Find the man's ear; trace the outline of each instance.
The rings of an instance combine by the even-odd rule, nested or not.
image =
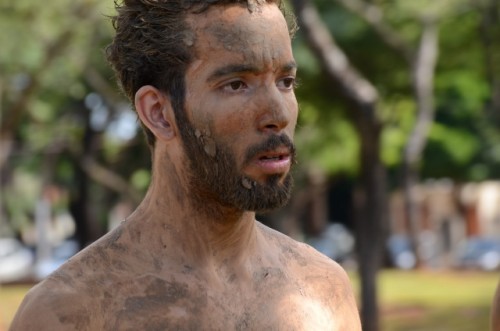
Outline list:
[[[150,85],[147,85],[140,88],[135,95],[135,107],[138,115],[143,124],[155,135],[157,139],[164,140],[169,140],[175,137],[176,133],[174,115],[170,100],[166,95],[156,88]]]

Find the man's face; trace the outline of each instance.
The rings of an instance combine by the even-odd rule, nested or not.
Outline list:
[[[189,16],[188,21],[195,35],[194,47],[196,58],[186,71],[186,93],[185,110],[190,123],[179,123],[186,156],[190,171],[190,188],[195,197],[206,207],[211,199],[225,206],[243,210],[264,211],[282,206],[289,198],[292,182],[289,172],[295,156],[295,151],[292,141],[298,110],[294,89],[296,68],[286,22],[276,5],[264,5],[251,12],[244,6],[215,6],[205,13]]]

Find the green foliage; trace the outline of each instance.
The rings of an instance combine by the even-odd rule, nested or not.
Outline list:
[[[108,133],[113,121],[119,115],[127,101],[120,96],[111,78],[113,74],[104,59],[102,50],[110,41],[113,29],[106,15],[113,13],[113,3],[93,0],[74,1],[56,0],[45,2],[30,0],[5,0],[0,5],[0,110],[3,120],[12,116],[9,112],[21,99],[26,98],[19,123],[13,130],[16,152],[8,162],[8,167],[15,170],[16,176],[32,177],[34,187],[39,189],[41,177],[67,186],[74,192],[78,181],[80,157],[88,152],[104,167],[111,169],[138,191],[143,191],[149,181],[149,151],[140,136],[124,141],[113,138]],[[422,164],[422,177],[446,176],[459,180],[476,180],[500,177],[500,121],[494,110],[487,110],[492,100],[491,71],[486,62],[487,51],[481,31],[485,21],[484,1],[480,5],[468,0],[418,1],[396,0],[370,1],[379,8],[387,25],[415,50],[420,35],[422,17],[434,16],[440,23],[440,54],[435,80],[436,123],[432,128]],[[415,120],[415,104],[412,92],[409,65],[399,53],[387,46],[369,25],[357,16],[331,1],[316,0],[317,5],[326,24],[354,67],[376,87],[380,95],[378,116],[384,122],[381,156],[387,166],[395,170],[400,164],[402,151]],[[300,30],[294,41],[294,53],[299,66],[299,87],[297,91],[300,109],[296,138],[299,152],[299,166],[304,172],[309,167],[319,167],[332,176],[343,174],[355,176],[359,168],[359,141],[357,133],[351,122],[351,108],[345,102],[342,91],[329,80],[307,46]],[[85,100],[92,92],[102,97],[108,118],[101,128],[91,127],[92,112],[85,104]],[[125,197],[96,184],[92,189],[99,191],[98,196],[107,204]],[[33,198],[22,193],[7,204],[9,210],[33,203]],[[100,90],[88,77],[91,71],[97,73],[109,88]],[[50,159],[53,165],[49,174],[41,174],[40,170]],[[12,175],[8,186],[14,193],[17,179]],[[492,22],[491,31],[500,31],[498,22]],[[29,95],[27,88],[35,82],[35,92]],[[491,57],[498,59],[498,50]]]
[[[384,163],[389,167],[395,167],[402,162],[402,151],[407,141],[408,136],[414,124],[415,110],[415,106],[414,102],[409,96],[399,95],[395,95],[392,100],[388,99],[385,103],[381,104],[379,117],[383,119],[385,124],[382,134],[382,138],[381,157]]]
[[[148,187],[150,183],[151,178],[151,174],[150,171],[143,169],[139,169],[132,174],[131,178],[131,182],[134,187],[139,191],[145,192]]]
[[[7,130],[11,132],[14,141],[15,151],[2,169],[2,173],[10,174],[4,182],[1,198],[5,203],[0,213],[5,214],[11,223],[33,222],[33,207],[45,184],[55,184],[63,186],[71,195],[72,199],[81,199],[79,185],[85,180],[82,176],[82,159],[90,156],[103,167],[111,169],[126,182],[133,175],[129,168],[147,169],[149,157],[143,158],[144,153],[137,153],[124,164],[120,163],[128,148],[136,146],[128,141],[110,139],[105,133],[124,108],[126,101],[119,94],[112,79],[112,73],[104,58],[103,49],[110,41],[112,33],[111,23],[106,16],[112,13],[113,3],[93,0],[74,1],[62,0],[43,2],[28,0],[10,0],[0,3],[0,41],[2,48],[0,55],[0,111],[3,124],[11,123]],[[89,186],[89,194],[98,199],[93,207],[94,215],[100,215],[104,221],[108,217],[100,211],[115,201],[127,198],[124,192],[112,192],[101,183]],[[85,104],[86,97],[92,93],[107,99],[102,103],[104,118],[99,128],[92,124],[93,111]],[[34,190],[30,195],[20,192],[18,176],[29,179]],[[10,224],[18,230],[23,226],[19,224]],[[20,120],[8,122],[18,115]],[[143,179],[138,187],[143,188]]]
[[[297,146],[299,154],[299,165],[304,168],[313,167],[319,167],[329,174],[343,173],[354,174],[358,171],[356,167],[359,147],[359,143],[356,132],[350,123],[344,119],[340,118],[339,121],[327,121],[327,126],[319,126],[317,121],[312,122],[301,126],[296,135]],[[307,110],[307,105],[303,107]]]
[[[31,219],[33,217],[34,207],[36,203],[40,189],[42,183],[36,173],[19,170],[13,174],[13,179],[12,188],[9,193],[4,195],[3,199],[6,206],[5,207],[9,209],[11,217],[11,228],[16,231],[19,231],[28,227],[32,224]]]
[[[445,126],[435,122],[429,137],[429,145],[425,154],[425,165],[424,170],[427,175],[433,177],[450,177],[465,180],[467,177],[467,169],[470,165],[470,161],[478,151],[480,144],[476,136],[467,130]]]
[[[446,176],[459,180],[478,180],[500,176],[499,149],[499,117],[487,111],[492,95],[492,87],[489,81],[491,74],[486,66],[487,51],[481,31],[485,21],[483,7],[466,0],[424,1],[373,1],[381,13],[385,24],[415,51],[421,32],[421,19],[434,17],[439,23],[440,40],[439,59],[435,77],[436,123],[432,128],[422,163],[422,177]],[[357,16],[336,4],[327,1],[319,0],[316,3],[324,21],[352,64],[377,88],[380,96],[378,117],[385,123],[383,130],[381,157],[387,166],[397,169],[402,159],[402,152],[415,121],[415,100],[412,92],[410,68],[401,54],[387,46],[371,27]],[[327,170],[331,174],[342,172],[354,173],[359,166],[356,154],[359,149],[356,135],[353,129],[346,130],[350,123],[348,106],[343,103],[343,97],[336,87],[326,80],[317,63],[307,49],[299,33],[295,46],[302,86],[297,93],[302,104],[301,123],[297,136],[304,140],[303,145],[309,147],[306,152],[308,161]],[[492,57],[497,58],[500,54],[494,53]],[[337,131],[338,135],[331,133]]]
[[[490,73],[485,60],[487,50],[480,35],[483,18],[480,11],[470,9],[458,15],[452,20],[447,20],[442,24],[441,53],[435,84],[436,108],[436,123],[432,129],[428,147],[424,156],[423,172],[425,176],[445,176],[465,181],[470,180],[484,180],[490,178],[499,178],[500,160],[498,156],[497,147],[500,143],[499,120],[488,108],[492,95],[492,87],[487,80]]]

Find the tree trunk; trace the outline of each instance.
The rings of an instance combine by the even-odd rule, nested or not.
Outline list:
[[[418,244],[418,240],[420,213],[415,188],[419,181],[419,167],[422,153],[426,143],[429,129],[434,119],[433,90],[433,81],[438,50],[438,40],[436,24],[433,17],[422,17],[422,24],[423,30],[418,48],[415,53],[414,48],[400,35],[398,31],[387,24],[379,7],[373,3],[357,0],[336,0],[343,6],[364,20],[378,35],[383,42],[398,53],[410,65],[413,78],[412,83],[414,97],[417,107],[417,120],[403,152],[402,178],[405,204],[405,218],[410,244],[417,260],[417,267],[421,261]]]
[[[376,115],[376,111],[378,95],[376,89],[352,67],[343,51],[336,45],[332,36],[321,20],[317,11],[307,0],[294,0],[293,3],[301,30],[304,34],[309,45],[319,60],[330,79],[341,88],[346,100],[352,108],[353,120],[358,131],[361,142],[360,162],[361,166],[360,180],[355,200],[356,220],[356,238],[361,285],[361,318],[364,331],[379,331],[378,304],[376,282],[377,272],[380,266],[384,244],[384,234],[386,215],[386,185],[385,170],[379,158],[381,124]]]
[[[85,128],[80,147],[79,155],[73,155],[74,177],[75,187],[70,196],[69,210],[75,221],[76,228],[75,233],[76,240],[77,240],[81,249],[98,238],[102,234],[100,230],[96,228],[97,221],[92,218],[95,213],[92,213],[90,197],[91,195],[90,188],[91,180],[89,175],[82,165],[81,160],[93,154],[99,139],[98,134],[91,128],[90,119],[90,111],[85,108],[81,103],[74,106],[77,107],[81,117],[81,120],[84,124]]]
[[[327,189],[326,174],[320,169],[312,168],[308,169],[307,180],[308,186],[306,190],[308,202],[306,207],[307,213],[305,220],[305,227],[307,235],[318,236],[324,231],[327,226],[328,214],[327,196],[326,195]]]
[[[500,61],[498,60],[500,57],[500,46],[498,42],[500,35],[500,3],[496,0],[491,0],[489,1],[485,1],[481,7],[481,25],[480,34],[485,53],[486,75],[487,76],[491,91],[491,102],[489,107],[494,119],[500,122]]]
[[[359,265],[359,270],[361,282],[361,318],[364,331],[373,331],[380,330],[377,287],[376,286],[377,273],[380,268],[385,245],[387,212],[386,179],[386,172],[379,156],[381,126],[375,118],[370,116],[361,116],[357,114],[355,122],[361,141],[361,181],[355,195],[355,223],[356,243]],[[375,108],[367,109],[365,114],[369,112],[375,112]]]

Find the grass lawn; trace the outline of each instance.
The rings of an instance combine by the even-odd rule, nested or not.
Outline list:
[[[500,275],[496,273],[433,271],[408,272],[395,271],[383,271],[378,278],[379,297],[381,301],[382,325],[382,330],[387,331],[489,331],[489,319],[492,300]],[[353,276],[353,283],[357,289],[358,285],[357,278]]]
[[[31,286],[23,285],[14,285],[4,286],[0,285],[0,331],[7,331],[9,326],[12,319],[24,296]]]
[[[382,322],[382,331],[487,331],[489,327],[489,318],[491,302],[500,275],[495,273],[457,272],[435,272],[429,271],[411,272],[393,271],[382,271],[379,277],[379,294],[381,302]],[[22,299],[30,286],[17,285],[15,286],[0,286],[0,331],[6,331]],[[359,287],[356,275],[352,277],[355,288]]]

